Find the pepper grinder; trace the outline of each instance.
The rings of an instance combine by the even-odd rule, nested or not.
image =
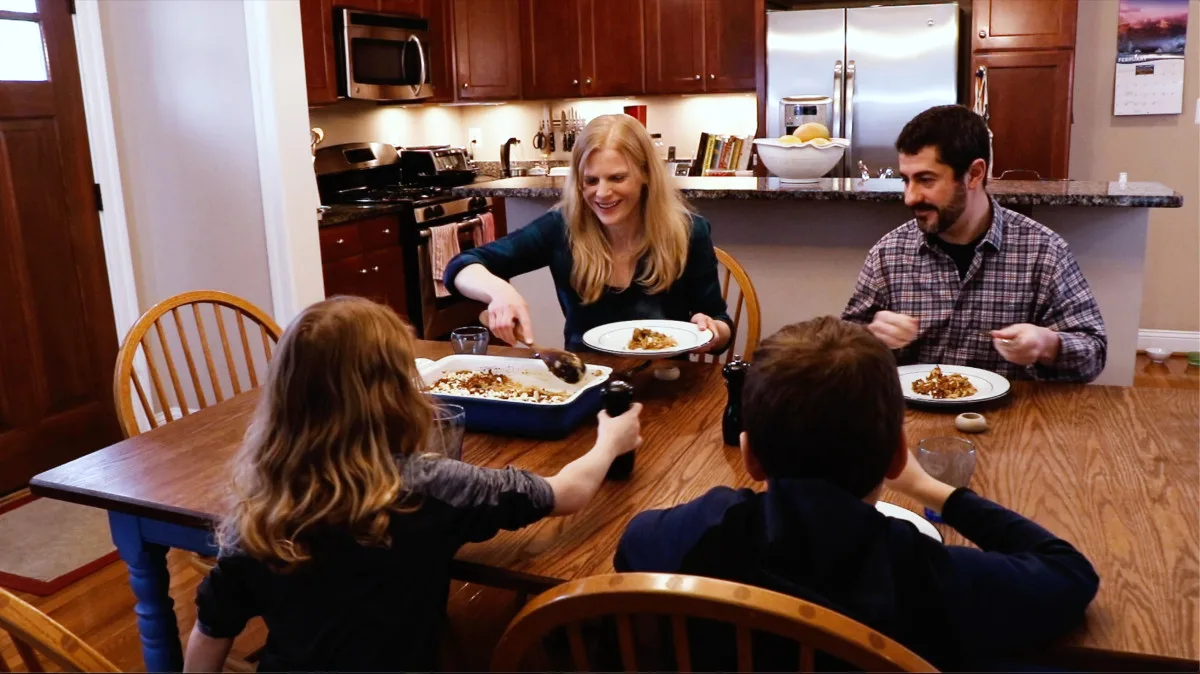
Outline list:
[[[622,380],[611,380],[604,386],[602,394],[603,405],[606,413],[611,417],[616,417],[628,411],[633,404],[634,388],[629,383]],[[606,479],[619,480],[629,479],[634,465],[634,451],[630,451],[615,458],[612,463],[606,475]]]
[[[743,429],[742,416],[742,395],[746,374],[750,366],[748,362],[742,360],[735,355],[732,360],[723,367],[722,372],[726,382],[727,392],[727,404],[723,415],[722,424],[723,440],[726,445],[735,446],[740,446],[740,435]]]

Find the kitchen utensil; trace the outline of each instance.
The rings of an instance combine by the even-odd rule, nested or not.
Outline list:
[[[998,338],[993,337],[990,331],[983,330],[980,334],[984,337],[990,341]],[[1003,344],[1008,345],[1012,343],[1013,339],[997,339]]]
[[[583,336],[584,343],[592,349],[606,353],[640,359],[654,360],[673,357],[696,350],[711,341],[715,337],[711,331],[699,329],[695,324],[689,322],[660,319],[644,319],[611,323],[588,330]],[[627,346],[636,328],[649,329],[671,337],[676,341],[676,346],[667,349],[649,350],[638,349],[632,350]]]
[[[553,115],[547,122],[547,148],[550,153],[555,152],[556,146]]]
[[[563,134],[563,150],[569,152],[573,149],[574,139],[572,131],[568,125],[567,112],[564,110],[560,112],[561,126]]]
[[[519,139],[515,138],[509,138],[501,147],[500,155],[501,159],[501,166],[504,177],[514,177],[513,168],[511,164],[511,146],[520,143]],[[535,138],[535,144],[537,139]]]
[[[514,328],[520,344],[528,346],[533,351],[532,358],[541,360],[555,377],[569,384],[576,384],[582,380],[586,371],[584,363],[578,355],[559,349],[541,347],[524,339],[521,323],[514,322]],[[489,325],[487,311],[485,310],[480,313],[479,319],[482,324]]]
[[[774,138],[760,138],[753,141],[759,156],[770,172],[779,177],[781,183],[798,183],[815,182],[828,173],[841,161],[850,144],[848,140],[840,138],[829,139],[823,143],[815,140],[792,144],[786,144]]]
[[[1171,355],[1171,351],[1167,349],[1155,347],[1145,349],[1145,352],[1151,361],[1157,364],[1162,364],[1166,362]]]
[[[611,380],[603,386],[602,399],[604,408],[609,417],[617,417],[628,411],[632,406],[634,394],[634,389],[628,382],[619,380]],[[606,475],[606,479],[621,480],[628,479],[633,470],[635,458],[635,451],[630,451],[615,458],[610,465]]]
[[[481,326],[470,326],[453,330],[450,334],[452,346],[455,353],[462,354],[473,354],[482,355],[486,354],[489,342],[489,330]]]
[[[544,121],[539,125],[539,129],[533,139],[533,144],[534,148],[540,151],[545,150],[547,143],[546,144],[545,125]]]

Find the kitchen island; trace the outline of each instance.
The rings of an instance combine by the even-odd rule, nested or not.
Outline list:
[[[868,250],[884,234],[913,217],[903,203],[903,183],[897,179],[824,179],[811,183],[785,184],[774,178],[674,178],[693,208],[712,223],[714,243],[739,260],[753,281],[761,303],[763,337],[789,323],[821,315],[839,315],[850,296]],[[1001,205],[1023,212],[1060,234],[1069,244],[1095,294],[1108,329],[1108,363],[1097,383],[1132,385],[1139,324],[1150,208],[1179,208],[1183,197],[1159,183],[1064,181],[992,181],[988,190]],[[509,230],[520,228],[546,211],[559,197],[565,178],[530,177],[509,179],[455,188],[462,196],[488,196],[506,199]],[[531,305],[540,344],[561,346],[563,320],[547,270],[540,270],[512,281]]]

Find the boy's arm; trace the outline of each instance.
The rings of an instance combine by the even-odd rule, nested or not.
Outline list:
[[[226,638],[215,638],[205,635],[198,624],[194,626],[188,641],[183,672],[222,672],[232,645],[232,639]]]
[[[706,534],[722,523],[730,509],[743,502],[751,494],[750,490],[736,490],[726,487],[716,487],[693,501],[670,508],[641,512],[632,519],[619,540],[613,563],[617,572],[651,572],[672,573],[683,572],[684,560]]]

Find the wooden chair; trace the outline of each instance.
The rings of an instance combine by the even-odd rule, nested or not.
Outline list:
[[[565,628],[571,658],[576,671],[590,670],[581,623],[604,617],[614,618],[622,666],[626,672],[638,671],[632,617],[648,615],[669,618],[677,670],[691,672],[692,656],[687,619],[703,619],[733,626],[736,643],[737,671],[747,672],[753,670],[753,632],[769,633],[798,643],[800,671],[813,672],[815,652],[820,651],[866,671],[935,671],[930,664],[900,644],[851,619],[817,605],[784,594],[722,580],[673,574],[632,573],[597,576],[567,583],[541,594],[526,605],[511,623],[495,649],[492,661],[492,671],[517,671],[535,645],[560,628]]]
[[[240,298],[220,291],[195,291],[180,294],[160,302],[143,314],[130,330],[120,348],[114,378],[114,395],[119,421],[126,438],[142,433],[133,399],[135,393],[146,423],[153,428],[211,405],[226,399],[226,388],[234,395],[243,392],[242,379],[248,379],[250,390],[259,384],[255,351],[264,371],[272,349],[283,331],[263,310]],[[241,353],[235,356],[226,328],[226,317],[230,313],[235,320],[240,338]],[[207,389],[198,371],[192,347],[192,337],[199,343],[208,375]],[[224,358],[223,362],[214,359],[208,336],[208,327],[215,325]],[[172,350],[181,352],[190,380],[180,378]],[[257,325],[259,334],[252,338],[247,333],[246,318]],[[165,368],[171,388],[170,394],[164,387],[160,366]],[[166,314],[170,314],[173,330],[164,328]],[[207,323],[202,310],[207,305],[210,309]],[[189,308],[191,322],[179,310]],[[143,376],[149,376],[149,385],[143,382]],[[138,373],[142,361],[145,374]]]
[[[264,372],[273,349],[283,331],[265,312],[242,298],[221,291],[191,291],[163,300],[144,313],[128,332],[119,350],[114,378],[114,397],[119,421],[126,438],[142,433],[141,421],[154,428],[258,386],[260,369]],[[215,559],[192,553],[188,558],[192,566],[204,576],[215,566]],[[209,326],[215,326],[224,359],[214,359],[209,340]],[[225,663],[228,669],[239,672],[254,671],[248,662],[231,658]],[[201,377],[192,348],[193,339],[199,344],[208,381]],[[232,347],[226,327],[226,318],[236,324],[241,348]],[[181,379],[173,352],[181,353],[188,377]],[[258,335],[251,337],[247,330],[247,319],[258,327]],[[165,389],[160,367],[165,369],[171,392]],[[133,397],[136,393],[139,406],[135,411]],[[166,326],[168,313],[172,321]]]
[[[45,671],[38,654],[64,671],[95,672],[120,672],[118,668],[90,646],[45,614],[8,591],[0,587],[0,630],[9,634],[22,661],[29,672],[40,672]],[[0,672],[11,671],[0,653]]]
[[[759,340],[761,327],[761,311],[757,294],[751,279],[736,259],[720,248],[714,248],[720,268],[719,274],[723,299],[729,304],[731,279],[736,283],[738,292],[735,305],[730,313],[734,321],[731,339],[723,356],[725,363],[738,354],[737,347],[739,333],[745,328],[745,344],[741,356],[743,360],[751,361]],[[719,362],[722,358],[704,354],[698,354],[694,357],[702,362]],[[743,308],[745,312],[745,320],[743,325]]]

